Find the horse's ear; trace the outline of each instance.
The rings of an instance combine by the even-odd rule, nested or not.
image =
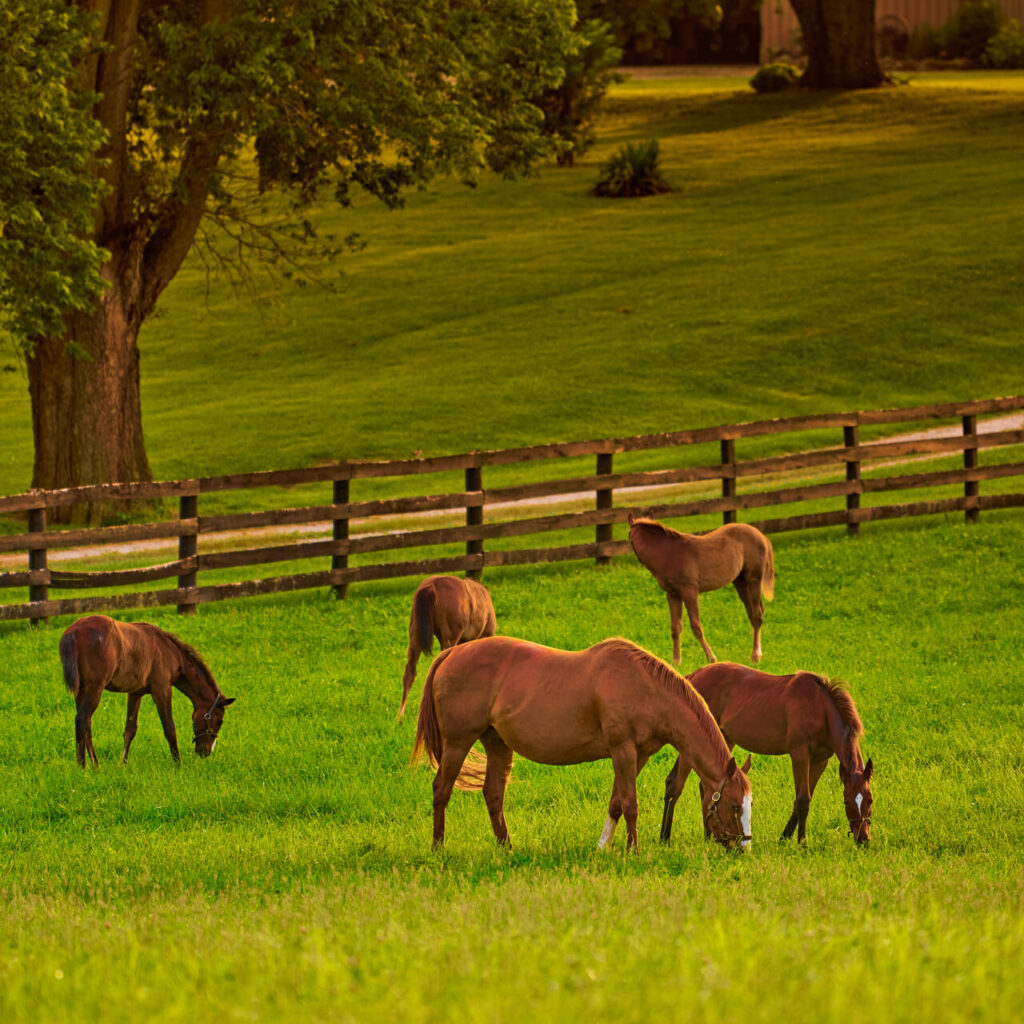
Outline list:
[[[637,517],[632,513],[628,513],[627,518],[628,523],[631,527],[633,525]]]
[[[225,707],[235,702],[236,698],[228,698],[222,696],[218,698],[218,703],[220,707]]]
[[[742,768],[744,774],[748,773],[751,767],[751,755],[749,754]]]
[[[847,773],[843,764],[840,760],[839,762],[839,773],[841,781],[845,784],[847,777]]]
[[[872,775],[873,771],[873,764],[871,759],[869,758],[865,766],[863,774],[863,779],[865,783],[869,781]]]
[[[727,766],[726,775],[728,778],[732,778],[735,774],[737,770],[737,766],[736,762],[735,757],[731,757],[729,762]]]

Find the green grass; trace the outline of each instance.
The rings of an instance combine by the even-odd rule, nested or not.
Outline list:
[[[136,614],[178,632],[206,655],[232,705],[215,756],[172,765],[152,703],[145,702],[129,766],[118,766],[125,700],[108,694],[93,720],[100,771],[75,767],[72,703],[62,687],[56,648],[67,618],[39,627],[2,623],[0,802],[0,1019],[6,1021],[244,1019],[311,1021],[555,1020],[574,1014],[625,1019],[848,1021],[995,1020],[1022,1003],[1024,776],[1019,638],[1024,632],[1020,514],[889,523],[776,537],[777,598],[765,615],[765,670],[811,669],[848,680],[866,725],[865,751],[876,763],[873,845],[863,852],[848,839],[835,768],[826,772],[810,809],[808,849],[775,842],[793,802],[791,774],[784,759],[754,759],[754,850],[743,858],[704,844],[692,790],[683,793],[671,847],[656,843],[663,778],[673,755],[664,750],[640,777],[640,852],[595,852],[612,782],[608,763],[554,769],[517,760],[506,808],[514,850],[495,849],[480,794],[454,795],[445,851],[430,851],[430,771],[408,763],[415,723],[396,719],[413,581],[355,586],[344,603],[318,592],[205,606],[194,620],[159,609]],[[142,336],[145,425],[155,475],[166,478],[288,466],[344,457],[395,456],[665,430],[774,416],[991,396],[1020,391],[1019,318],[1024,282],[1021,254],[1022,76],[948,76],[874,94],[754,97],[740,81],[623,83],[609,105],[599,145],[575,171],[548,169],[520,184],[485,181],[474,193],[441,181],[391,215],[365,202],[331,222],[370,243],[330,271],[340,293],[269,286],[261,313],[188,267]],[[615,633],[669,655],[668,608],[652,579],[630,558],[603,569],[580,565],[487,571],[502,633],[576,650]],[[637,203],[598,202],[585,194],[601,161],[623,142],[657,136],[674,194]],[[27,487],[31,458],[24,378],[0,373],[0,493]],[[735,593],[720,591],[702,598],[703,625],[719,657],[746,660],[750,631]],[[324,500],[297,489],[274,495],[281,505]],[[187,701],[175,700],[180,737],[188,737]],[[697,643],[685,636],[684,667],[697,667]]]
[[[368,247],[321,271],[338,292],[260,282],[266,303],[259,311],[216,282],[207,295],[205,276],[195,263],[181,272],[141,337],[144,423],[154,474],[162,479],[289,466],[347,457],[391,457],[658,431],[769,416],[990,396],[1013,391],[1024,277],[1020,259],[1022,108],[1018,75],[984,78],[950,75],[941,81],[868,93],[762,96],[712,78],[713,92],[659,79],[656,94],[628,81],[609,100],[598,144],[576,169],[543,168],[537,176],[514,184],[486,178],[475,191],[444,180],[410,197],[405,211],[388,212],[366,199],[346,214],[324,209],[328,230],[361,233]],[[587,194],[601,162],[623,142],[657,137],[673,194],[636,201],[596,200]],[[0,493],[23,491],[30,481],[31,441],[24,374],[0,373]]]
[[[60,679],[56,644],[65,622],[0,627],[8,681],[0,693],[6,745],[0,771],[0,885],[6,916],[0,934],[0,1015],[5,1021],[62,1020],[100,1011],[116,1019],[181,1020],[199,1003],[216,1015],[281,1020],[436,1020],[483,1015],[498,1021],[557,1018],[569,1010],[608,1011],[633,1022],[671,1014],[693,1021],[719,1019],[724,1007],[754,1020],[847,1020],[851,999],[871,1018],[912,1021],[931,1007],[945,1020],[989,1019],[1024,995],[1015,961],[1023,938],[1022,697],[1017,642],[1024,629],[1024,591],[1016,568],[1024,531],[1019,516],[992,513],[970,528],[954,517],[866,526],[858,539],[833,531],[776,537],[777,597],[766,612],[764,669],[779,672],[805,667],[848,680],[866,725],[864,750],[876,763],[873,844],[862,852],[848,839],[835,767],[826,772],[810,809],[808,849],[776,843],[794,796],[785,759],[754,757],[754,850],[744,858],[704,844],[693,791],[683,793],[671,847],[657,844],[662,782],[673,754],[663,750],[640,777],[640,853],[595,852],[612,780],[608,762],[559,769],[517,760],[506,806],[514,850],[495,848],[480,794],[454,794],[444,852],[430,851],[430,770],[408,764],[415,719],[396,721],[412,583],[359,586],[341,603],[322,592],[204,607],[194,620],[155,610],[146,617],[176,631],[203,651],[233,705],[214,757],[173,767],[151,702],[145,702],[130,764],[119,766],[124,699],[107,694],[93,723],[101,769],[81,772],[73,761],[73,707]],[[650,576],[626,558],[603,570],[583,565],[488,573],[501,632],[577,650],[608,635],[627,635],[663,656],[670,654],[667,606]],[[705,629],[720,658],[745,660],[750,630],[735,594],[721,590],[701,599]],[[180,735],[188,736],[187,701],[174,702]],[[684,666],[699,664],[697,642],[685,636]],[[427,667],[422,662],[413,694],[414,709]]]

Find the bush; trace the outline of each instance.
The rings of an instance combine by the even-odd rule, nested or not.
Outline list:
[[[991,38],[982,57],[982,63],[987,67],[999,69],[1024,69],[1024,34],[1018,21],[1012,19]]]
[[[757,93],[765,93],[781,91],[795,86],[798,82],[800,75],[799,69],[793,65],[782,62],[776,62],[761,66],[748,82]]]
[[[954,15],[949,19],[944,27],[945,41],[945,48],[949,56],[980,60],[992,38],[999,32],[1004,20],[1004,13],[998,0],[964,0]]]
[[[658,165],[660,156],[658,140],[654,139],[647,142],[623,145],[601,168],[599,178],[592,191],[594,195],[602,197],[639,197],[668,192],[672,189],[661,175]]]

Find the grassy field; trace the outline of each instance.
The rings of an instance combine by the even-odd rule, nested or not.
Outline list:
[[[1024,530],[1020,518],[993,514],[972,528],[951,519],[871,527],[855,540],[840,533],[777,537],[778,596],[766,615],[764,668],[779,672],[805,667],[848,680],[866,725],[865,751],[876,764],[873,844],[858,851],[848,836],[835,766],[826,773],[811,806],[808,849],[776,843],[794,797],[785,760],[755,757],[753,851],[742,857],[704,844],[693,791],[684,792],[671,847],[657,844],[662,782],[673,755],[665,749],[640,776],[640,853],[595,851],[612,780],[609,763],[555,769],[517,760],[506,806],[514,850],[495,848],[480,794],[454,794],[445,851],[430,850],[430,770],[408,764],[415,718],[396,721],[412,583],[360,587],[343,603],[320,594],[206,607],[191,621],[164,612],[147,615],[202,649],[226,694],[237,696],[212,759],[172,765],[152,703],[145,702],[130,764],[118,765],[125,700],[106,696],[93,723],[101,769],[82,772],[73,763],[73,704],[63,689],[56,649],[63,621],[34,629],[14,623],[0,629],[6,665],[0,703],[6,743],[0,770],[0,884],[5,912],[0,934],[0,1018],[12,1022],[85,1018],[181,1020],[199,1006],[226,1019],[329,1020],[555,1019],[572,1010],[638,1021],[664,1016],[704,1022],[737,1012],[752,1020],[841,1021],[857,1006],[869,1020],[989,1020],[1024,996],[1017,963],[1024,935],[1022,702],[1018,644],[1024,628],[1024,594],[1017,569]],[[501,632],[571,649],[625,634],[665,657],[670,651],[667,610],[660,591],[639,564],[625,559],[604,570],[586,566],[488,573]],[[736,595],[722,590],[702,599],[704,626],[720,657],[744,660],[750,631]],[[188,737],[187,701],[176,700],[179,735]],[[697,644],[684,637],[684,666],[699,665]]]
[[[1024,998],[1019,961],[1024,942],[1024,719],[1019,640],[1024,631],[1023,520],[1007,511],[966,527],[957,516],[776,537],[777,597],[765,616],[765,670],[813,669],[848,681],[866,725],[865,751],[876,763],[873,845],[858,851],[848,837],[835,767],[825,774],[810,809],[808,849],[776,843],[793,801],[786,761],[754,759],[754,850],[742,857],[705,845],[692,789],[683,794],[671,847],[656,843],[667,750],[640,777],[640,852],[595,852],[612,782],[608,763],[554,769],[517,760],[506,808],[514,849],[496,850],[479,793],[454,795],[445,851],[430,850],[430,770],[408,764],[415,720],[396,721],[413,581],[357,586],[343,603],[322,592],[205,606],[194,620],[161,610],[139,615],[175,631],[203,651],[232,705],[214,757],[172,765],[152,703],[145,703],[129,766],[118,765],[125,700],[107,696],[93,721],[100,771],[75,766],[73,706],[60,678],[57,643],[67,618],[39,628],[2,623],[0,802],[0,1020],[14,1024],[87,1019],[337,1021],[553,1020],[571,1013],[638,1021],[788,1020],[987,1021],[1011,1014]],[[674,429],[771,416],[1020,393],[1023,76],[947,76],[867,95],[753,97],[740,81],[624,83],[610,102],[598,148],[574,171],[548,169],[520,184],[485,181],[474,192],[441,181],[392,214],[363,203],[331,225],[361,232],[369,245],[326,271],[338,293],[262,282],[265,305],[256,311],[192,265],[178,278],[142,339],[145,424],[155,474],[167,478],[298,465],[348,456],[396,456]],[[668,656],[668,608],[652,579],[630,558],[604,568],[581,565],[487,572],[501,632],[575,650],[617,633]],[[675,193],[635,205],[588,198],[599,162],[624,140],[658,136]],[[0,494],[27,487],[31,459],[24,377],[0,373]],[[722,659],[746,660],[750,630],[734,592],[701,599],[707,638]],[[187,701],[175,700],[179,737],[188,738]],[[685,636],[684,668],[698,666],[698,645]]]

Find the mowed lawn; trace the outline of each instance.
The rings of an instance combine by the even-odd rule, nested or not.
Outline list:
[[[736,855],[704,843],[692,781],[681,800],[671,846],[657,843],[663,780],[673,754],[664,749],[640,776],[640,852],[596,852],[612,782],[609,762],[560,769],[517,760],[505,807],[514,849],[496,849],[480,794],[453,794],[445,851],[431,851],[431,770],[408,764],[425,665],[421,663],[408,719],[396,720],[413,581],[356,587],[342,603],[322,593],[208,606],[191,620],[161,610],[148,615],[204,652],[224,691],[235,698],[213,757],[199,762],[189,751],[188,702],[175,700],[184,764],[172,765],[153,705],[146,701],[129,765],[118,765],[125,701],[106,696],[93,723],[101,769],[82,771],[74,763],[73,704],[62,683],[56,645],[65,622],[2,627],[5,667],[0,706],[6,744],[0,768],[0,892],[0,1017],[7,1021],[192,1019],[197,1005],[226,1020],[556,1020],[570,1012],[626,1019],[845,1021],[852,1008],[868,1020],[991,1020],[1024,998],[1018,962],[1024,935],[1024,754],[1019,643],[1024,627],[1020,516],[993,512],[971,527],[952,517],[868,526],[857,539],[839,530],[776,537],[777,595],[766,616],[764,669],[781,673],[804,667],[847,680],[867,727],[863,750],[876,764],[873,842],[863,851],[849,839],[834,761],[812,801],[807,849],[777,842],[794,798],[786,759],[754,757],[753,850]],[[603,569],[587,565],[488,572],[501,632],[573,650],[621,634],[666,657],[670,652],[667,606],[654,582],[633,559]],[[726,590],[702,598],[705,628],[720,657],[745,661],[751,637],[738,597]],[[684,667],[699,666],[697,643],[685,636]]]
[[[994,1020],[1023,1003],[1024,783],[1022,516],[1011,511],[866,525],[856,539],[839,530],[776,536],[777,596],[766,612],[765,670],[809,669],[847,680],[866,725],[865,752],[876,765],[873,845],[858,851],[848,836],[834,762],[812,801],[807,849],[776,842],[793,804],[792,777],[785,759],[754,758],[753,851],[735,856],[704,842],[692,780],[680,802],[671,846],[657,843],[667,749],[640,776],[640,851],[596,852],[611,786],[610,763],[556,769],[517,760],[506,806],[513,850],[496,849],[480,794],[454,794],[445,851],[431,851],[431,770],[408,764],[426,663],[421,663],[407,720],[396,720],[414,580],[354,586],[345,602],[317,592],[204,606],[194,619],[164,609],[131,614],[175,631],[205,654],[232,705],[215,756],[201,763],[190,753],[187,700],[174,702],[184,764],[172,765],[152,702],[145,702],[129,765],[119,766],[125,698],[106,696],[93,722],[100,770],[74,765],[74,709],[61,677],[56,645],[67,622],[1,624],[0,721],[0,1021],[243,1019],[294,1021],[554,1020],[573,1014],[633,1021]],[[167,478],[281,467],[352,456],[402,456],[686,428],[754,418],[1021,393],[1023,76],[951,77],[868,94],[754,97],[739,83],[629,82],[615,89],[596,149],[572,171],[549,168],[518,184],[484,180],[475,191],[441,181],[392,214],[362,202],[330,226],[363,235],[367,247],[322,272],[337,292],[262,281],[259,311],[191,264],[142,335],[144,421],[155,474]],[[630,557],[604,568],[580,564],[487,571],[502,633],[574,650],[619,634],[669,656],[668,607],[652,578]],[[586,195],[600,162],[624,141],[658,136],[675,193],[640,203],[601,202]],[[32,460],[24,379],[16,369],[0,376],[0,494],[26,488]],[[735,592],[703,597],[704,629],[721,659],[747,660],[751,634]],[[700,665],[697,642],[683,636],[684,670]]]

